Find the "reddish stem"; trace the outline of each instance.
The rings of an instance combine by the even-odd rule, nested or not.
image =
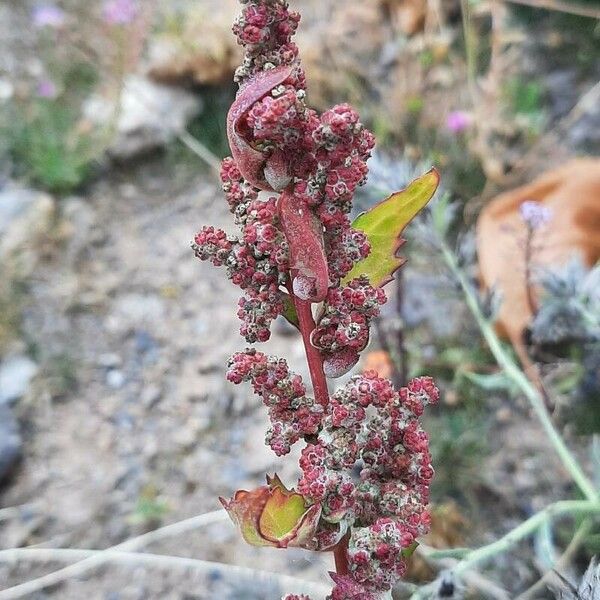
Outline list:
[[[335,561],[336,573],[340,575],[347,575],[349,572],[348,563],[347,552],[349,541],[349,535],[347,535],[333,548],[334,559]]]
[[[328,406],[329,400],[329,393],[326,379],[323,369],[323,360],[319,351],[311,344],[310,337],[312,332],[316,327],[311,308],[311,302],[299,299],[293,293],[290,286],[289,292],[294,302],[299,321],[300,330],[303,340],[314,393],[316,401],[324,407]]]
[[[329,395],[326,378],[323,369],[323,361],[320,352],[310,343],[310,336],[316,325],[312,315],[311,302],[298,299],[293,293],[289,285],[289,292],[294,302],[298,316],[299,324],[304,344],[308,364],[312,382],[315,398],[322,406],[326,407],[329,402]],[[336,573],[340,575],[347,575],[349,572],[347,552],[349,541],[349,535],[345,535],[333,549],[335,563]]]

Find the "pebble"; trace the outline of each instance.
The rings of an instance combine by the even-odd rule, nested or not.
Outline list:
[[[154,407],[158,402],[161,399],[162,393],[160,386],[153,384],[151,384],[143,388],[140,398],[142,403],[145,407],[150,408]]]
[[[23,449],[22,446],[22,440],[19,429],[19,425],[14,415],[9,407],[0,403],[0,484],[2,484],[11,474],[21,458]]]
[[[122,366],[122,359],[118,354],[114,353],[104,353],[99,356],[97,362],[98,366],[109,369],[113,369]]]
[[[106,381],[109,386],[114,389],[120,389],[124,385],[125,381],[125,376],[123,372],[117,369],[112,369],[107,372]]]
[[[0,405],[5,404],[11,404],[15,402],[25,395],[33,378],[37,373],[38,367],[28,356],[18,355],[7,358],[0,366]]]
[[[187,90],[155,83],[143,77],[130,75],[125,82],[117,128],[117,134],[109,150],[110,155],[121,160],[127,160],[161,147],[171,142],[195,115],[201,112],[202,106],[201,98]],[[107,98],[98,95],[88,100],[84,105],[84,114],[91,121],[100,125],[107,122],[115,110],[114,104]]]

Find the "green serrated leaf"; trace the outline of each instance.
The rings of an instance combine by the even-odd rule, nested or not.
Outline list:
[[[429,172],[411,182],[407,188],[395,193],[355,219],[352,225],[355,229],[361,230],[366,234],[372,250],[365,259],[356,264],[344,280],[346,282],[361,275],[367,275],[371,284],[375,287],[381,287],[392,280],[393,273],[403,264],[404,259],[397,256],[398,249],[404,241],[400,236],[406,226],[430,200],[433,196],[439,184],[439,173],[432,168]]]

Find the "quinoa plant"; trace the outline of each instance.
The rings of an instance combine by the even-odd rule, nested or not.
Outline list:
[[[397,391],[391,382],[371,372],[353,376],[330,396],[328,380],[345,375],[357,362],[369,339],[370,325],[387,299],[382,287],[403,262],[397,255],[402,228],[432,197],[439,179],[433,170],[351,222],[349,216],[356,188],[364,183],[375,138],[362,124],[356,111],[345,103],[318,114],[306,102],[306,79],[292,39],[301,17],[283,0],[241,0],[245,8],[232,28],[246,54],[235,76],[240,88],[227,117],[227,132],[232,156],[223,161],[221,171],[222,188],[241,234],[235,237],[211,226],[204,226],[194,239],[193,248],[197,257],[225,267],[229,278],[244,291],[239,303],[240,333],[250,344],[269,340],[272,321],[281,315],[296,327],[303,338],[313,394],[282,358],[268,356],[252,347],[231,356],[226,377],[235,384],[249,382],[267,407],[271,423],[265,441],[279,457],[287,454],[295,443],[304,443],[299,464],[302,474],[295,489],[288,489],[277,476],[267,478],[267,485],[251,491],[238,490],[230,500],[220,500],[248,543],[259,546],[299,547],[320,552],[333,551],[335,558],[333,600],[387,598],[394,583],[406,572],[406,559],[416,547],[415,539],[429,530],[429,489],[433,474],[428,439],[419,421],[426,405],[437,402],[440,393],[430,377],[420,377]],[[288,595],[287,600],[308,598]]]

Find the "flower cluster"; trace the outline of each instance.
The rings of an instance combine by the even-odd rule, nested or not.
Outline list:
[[[103,17],[106,23],[110,25],[115,25],[120,26],[129,24],[133,22],[138,14],[139,8],[135,0],[106,0],[103,7]]]
[[[282,294],[278,287],[287,281],[288,261],[287,244],[283,235],[277,227],[277,214],[275,197],[263,202],[256,198],[236,204],[236,213],[242,228],[241,238],[229,236],[222,230],[207,225],[195,236],[193,246],[196,256],[202,260],[209,260],[216,266],[226,266],[229,278],[246,292],[240,300],[238,314],[242,323],[240,331],[248,342],[265,341],[270,338],[270,324],[284,310]]]
[[[519,208],[520,215],[525,224],[532,230],[536,230],[545,225],[552,219],[552,210],[541,203],[533,200],[527,200],[522,203]]]
[[[243,64],[236,72],[236,81],[242,82],[251,76],[264,70],[270,66],[288,65],[293,63],[298,57],[298,48],[291,40],[298,26],[300,15],[296,12],[290,12],[286,0],[249,1],[243,12],[234,24],[233,31],[238,39],[238,43],[244,47],[246,52]]]
[[[405,571],[404,551],[412,546],[417,536],[427,533],[430,523],[430,516],[427,510],[430,483],[433,476],[428,439],[419,422],[425,406],[439,401],[439,391],[430,377],[416,378],[397,392],[388,380],[380,378],[373,371],[356,376],[333,395],[316,443],[306,445],[299,465],[304,473],[297,490],[315,502],[320,502],[323,510],[322,517],[325,521],[352,523],[348,559],[353,583],[361,586],[363,595],[388,590]],[[358,465],[362,466],[357,483],[353,479],[353,470]],[[353,598],[341,594],[340,598]]]
[[[433,475],[428,439],[419,422],[425,406],[438,400],[439,392],[430,378],[418,378],[399,390],[373,372],[354,377],[329,398],[325,376],[338,377],[355,365],[368,342],[371,322],[387,299],[382,289],[371,284],[368,275],[355,276],[354,267],[372,251],[366,234],[352,227],[349,217],[355,190],[365,182],[368,159],[375,143],[373,136],[361,123],[357,112],[345,103],[319,114],[307,105],[304,75],[292,37],[298,27],[299,15],[289,11],[286,0],[241,0],[244,8],[233,29],[245,52],[244,62],[235,75],[241,87],[227,117],[227,134],[233,157],[223,160],[221,175],[223,191],[241,233],[237,236],[206,226],[195,236],[193,247],[197,257],[226,268],[229,278],[245,292],[238,306],[242,334],[249,343],[268,340],[272,321],[282,313],[301,330],[316,398],[310,398],[300,377],[289,370],[286,361],[251,349],[232,355],[227,376],[232,383],[250,382],[268,409],[271,425],[265,440],[278,456],[287,454],[295,442],[305,440],[300,460],[302,475],[295,491],[286,490],[279,480],[252,492],[238,491],[232,500],[224,503],[250,543],[283,547],[290,545],[316,550],[342,549],[348,572],[332,575],[335,585],[328,600],[376,600],[404,573],[406,552],[429,527],[429,487]],[[286,528],[283,537],[275,520],[284,505]],[[285,600],[309,600],[307,596],[287,595]]]
[[[300,376],[290,372],[285,360],[267,356],[253,349],[249,349],[244,352],[234,354],[229,361],[227,377],[232,383],[251,382],[255,391],[263,400],[269,411],[271,426],[266,436],[266,442],[278,456],[289,453],[291,446],[303,436],[315,434],[318,430],[322,418],[323,408],[311,398],[307,397],[305,387]]]
[[[364,349],[368,342],[371,320],[379,315],[379,307],[386,302],[386,296],[382,289],[371,286],[365,276],[361,276],[352,280],[345,287],[334,287],[330,288],[316,327],[311,336],[311,341],[314,346],[320,349],[324,357],[326,373],[331,377],[337,377],[345,372],[358,361],[360,351]]]
[[[370,247],[364,233],[352,228],[348,216],[354,191],[366,180],[366,162],[375,143],[372,134],[363,127],[355,110],[343,103],[320,115],[306,105],[304,75],[297,59],[297,47],[290,41],[300,19],[283,0],[254,0],[247,3],[233,30],[246,51],[244,64],[237,74],[242,86],[228,116],[228,134],[233,156],[222,163],[221,177],[225,195],[242,233],[241,238],[231,238],[228,257],[224,247],[215,247],[205,227],[195,238],[194,248],[198,257],[227,267],[230,278],[245,291],[238,314],[243,322],[241,332],[249,342],[267,341],[272,320],[282,312],[285,300],[282,288],[292,289],[299,298],[314,301],[324,300],[328,288],[335,289],[356,263],[368,255]],[[368,336],[368,318],[354,309],[342,314],[344,307],[338,303],[327,318],[340,321],[339,340],[345,327],[350,338],[359,330],[361,342],[354,342],[353,350],[364,347]],[[259,190],[281,193],[280,197],[259,198]],[[345,372],[356,360],[345,360],[339,372]],[[322,346],[330,361],[336,353],[333,349]]]

